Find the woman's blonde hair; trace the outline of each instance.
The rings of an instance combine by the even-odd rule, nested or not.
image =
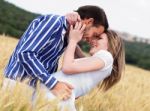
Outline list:
[[[113,68],[110,76],[109,76],[102,81],[100,88],[101,88],[105,91],[106,91],[118,82],[121,78],[121,76],[125,67],[125,54],[123,41],[119,35],[114,31],[112,30],[108,30],[106,33],[108,37],[108,50],[112,55],[114,60],[113,64]]]

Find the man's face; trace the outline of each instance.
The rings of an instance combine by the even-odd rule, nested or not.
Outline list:
[[[89,26],[87,25],[83,36],[83,40],[87,41],[89,43],[93,42],[92,41],[92,39],[96,38],[94,37],[99,37],[104,31],[104,27],[100,25],[101,26],[96,27],[92,25],[93,26]]]

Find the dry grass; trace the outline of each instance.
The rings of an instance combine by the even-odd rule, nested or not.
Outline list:
[[[103,93],[102,91],[98,91],[98,89],[97,88],[89,94],[85,96],[80,98],[76,101],[77,109],[80,111],[150,111],[150,93],[149,95],[150,89],[150,72],[133,66],[128,65],[127,64],[125,73],[119,83],[107,92]],[[43,100],[42,100],[39,95],[39,99],[36,104],[35,107],[32,107],[32,104],[30,100],[31,94],[32,93],[25,85],[22,90],[22,85],[18,84],[16,88],[15,92],[12,92],[8,91],[4,93],[1,89],[1,85],[0,88],[0,111],[47,111],[48,109],[43,108],[48,104],[50,104],[51,108],[53,108],[52,111],[55,110],[55,111],[58,109],[52,107],[57,107],[56,106],[56,103]],[[0,36],[0,86],[2,81],[2,76],[4,68],[10,56],[18,41],[17,39],[12,38],[4,36]]]

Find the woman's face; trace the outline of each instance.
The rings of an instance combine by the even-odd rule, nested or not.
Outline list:
[[[104,33],[102,34],[101,35],[97,37],[93,37],[91,43],[90,41],[91,48],[89,53],[92,55],[100,50],[107,50],[108,48],[108,36]]]

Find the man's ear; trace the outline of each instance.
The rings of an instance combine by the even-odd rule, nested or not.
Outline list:
[[[94,19],[93,18],[89,18],[88,20],[87,18],[87,24],[93,25],[94,21]]]

